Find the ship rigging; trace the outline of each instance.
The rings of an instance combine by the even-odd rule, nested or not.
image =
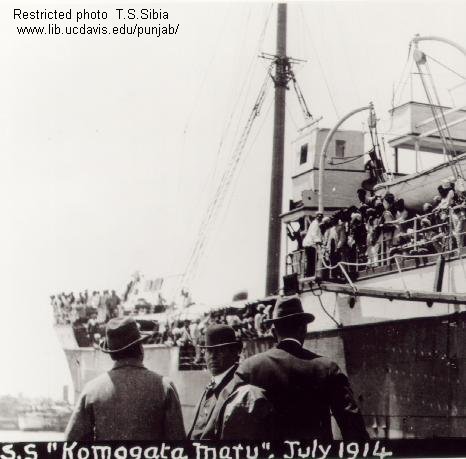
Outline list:
[[[465,110],[442,108],[437,95],[430,97],[427,104],[412,101],[393,108],[390,115],[394,133],[387,142],[395,151],[395,172],[391,173],[385,160],[384,141],[379,141],[378,121],[373,104],[368,104],[342,117],[334,129],[322,128],[312,116],[293,71],[293,66],[301,62],[286,55],[286,4],[278,4],[277,53],[262,55],[271,62],[248,118],[204,217],[182,281],[185,293],[195,275],[221,207],[227,197],[249,138],[272,83],[275,87],[274,141],[269,228],[266,293],[271,295],[255,301],[243,300],[244,319],[248,321],[265,309],[271,310],[280,287],[280,249],[282,226],[287,227],[285,274],[283,278],[283,294],[299,294],[305,310],[314,314],[316,318],[308,332],[305,345],[333,359],[347,372],[373,438],[463,437],[466,430],[464,386],[466,316],[464,228],[454,222],[463,224],[464,202],[426,210],[410,219],[401,204],[395,209],[395,196],[404,198],[406,205],[420,212],[419,203],[435,192],[435,185],[446,179],[445,197],[455,195],[454,186],[461,192],[463,151],[466,144],[466,132],[460,129]],[[198,389],[205,386],[207,377],[201,366],[191,361],[195,352],[192,347],[163,342],[146,345],[146,360],[149,367],[169,376],[178,388],[186,420],[193,414]],[[78,342],[75,324],[56,324],[75,382],[75,389],[78,393],[86,381],[111,365],[96,349]],[[282,209],[285,106],[285,94],[291,82],[306,122],[292,146],[291,198],[287,210]],[[446,162],[421,173],[400,175],[397,165],[398,154],[404,150],[415,151],[416,157],[426,151],[447,156]],[[369,112],[370,150],[366,152],[363,130],[342,130],[341,125],[352,113]],[[244,355],[248,356],[272,346],[270,336],[249,336],[245,341]],[[352,230],[368,223],[378,228],[369,244]],[[339,232],[338,239],[323,241],[325,224]],[[414,52],[418,67],[425,67],[425,54]],[[401,221],[381,219],[392,212],[400,211]],[[221,311],[219,320],[240,307],[233,305]],[[373,167],[373,175],[368,177],[365,159],[368,155]],[[142,315],[137,318],[142,326],[155,326]],[[394,228],[401,229],[405,230],[394,245]],[[303,241],[313,229],[315,238],[306,246]],[[362,199],[358,206],[353,205],[356,195]],[[240,322],[239,330],[250,322]],[[453,186],[449,179],[455,170]],[[416,47],[421,38],[412,41]],[[449,114],[457,116],[449,121]]]
[[[277,54],[261,53],[260,58],[272,61],[268,67],[262,84],[236,146],[232,151],[229,161],[201,221],[199,231],[180,282],[181,289],[185,292],[189,290],[189,285],[195,275],[199,263],[220,210],[228,195],[255,121],[260,114],[270,83],[273,82],[275,89],[274,140],[271,179],[271,190],[269,220],[269,233],[266,282],[266,294],[277,294],[279,290],[281,243],[281,226],[280,215],[282,211],[284,145],[285,103],[286,92],[291,82],[305,121],[309,127],[314,121],[293,69],[293,65],[300,64],[306,61],[286,56],[286,4],[279,4],[277,12]]]

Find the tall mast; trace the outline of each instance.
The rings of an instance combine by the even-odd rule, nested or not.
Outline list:
[[[283,174],[284,164],[284,142],[285,120],[285,103],[288,78],[287,78],[289,63],[286,54],[287,3],[279,3],[277,11],[277,49],[275,59],[275,76],[274,80],[275,86],[274,125],[273,150],[271,180],[267,262],[266,287],[266,295],[276,294],[279,288],[280,276],[281,232],[281,225],[280,216],[282,209]]]

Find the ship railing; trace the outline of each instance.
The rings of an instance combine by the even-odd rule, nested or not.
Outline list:
[[[299,249],[292,252],[287,255],[286,262],[287,273],[289,274],[294,273],[298,274],[298,277],[305,277],[307,273],[308,261],[308,257],[305,249]]]
[[[405,227],[411,226],[411,231],[404,234],[405,237],[409,237],[410,241],[405,243],[396,245],[390,244],[394,237],[382,238],[381,245],[381,250],[376,259],[371,262],[359,259],[356,263],[341,262],[341,264],[351,266],[358,271],[366,271],[371,268],[378,267],[390,267],[395,263],[396,269],[400,270],[398,259],[420,258],[424,259],[429,256],[451,255],[461,251],[464,245],[464,237],[466,233],[464,229],[465,220],[464,216],[459,217],[460,227],[460,231],[454,229],[452,216],[455,209],[465,209],[464,203],[447,209],[437,209],[432,212],[414,217],[401,223]],[[420,226],[420,222],[427,217],[434,216],[436,219],[441,212],[448,214],[444,221],[427,226]]]
[[[317,276],[325,280],[330,277],[334,277],[336,273],[346,280],[355,273],[357,274],[381,267],[397,270],[401,269],[398,259],[425,259],[429,256],[449,255],[459,252],[463,249],[466,232],[464,228],[466,221],[464,215],[459,217],[460,230],[454,228],[453,214],[456,209],[465,209],[465,203],[443,209],[436,209],[432,212],[416,216],[406,220],[390,222],[395,230],[396,226],[405,228],[406,232],[398,235],[410,239],[406,243],[393,244],[393,233],[384,238],[384,232],[373,247],[378,245],[379,250],[374,254],[369,253],[370,247],[359,248],[355,250],[355,257],[351,260],[341,260],[334,264],[328,263],[324,249],[320,248],[311,250],[299,249],[287,255],[287,274],[295,273],[300,278]],[[423,219],[433,217],[435,221],[441,213],[448,213],[444,221],[427,226],[420,225]]]
[[[461,231],[454,231],[453,214],[456,209],[465,209],[465,204],[455,206],[443,209],[436,209],[432,212],[416,216],[402,222],[394,223],[397,225],[401,225],[410,230],[403,234],[404,237],[409,237],[409,241],[398,245],[391,244],[393,236],[386,238],[382,238],[380,255],[372,266],[386,266],[392,264],[394,260],[394,255],[412,256],[420,254],[428,255],[443,254],[450,253],[455,248],[458,250],[462,249],[464,236],[466,233],[463,229],[465,221],[464,215],[460,217]],[[447,214],[445,219],[439,223],[435,222],[427,226],[421,226],[422,219],[433,217],[435,221],[441,213]],[[362,260],[358,260],[359,264],[362,269],[366,269],[367,264]]]

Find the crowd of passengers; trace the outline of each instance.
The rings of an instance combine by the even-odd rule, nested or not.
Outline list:
[[[243,309],[229,308],[213,311],[204,315],[202,319],[178,321],[172,321],[164,324],[156,322],[154,328],[151,342],[161,344],[182,346],[191,344],[195,346],[203,343],[205,329],[214,324],[226,324],[232,327],[235,331],[237,338],[243,340],[253,339],[267,336],[271,336],[270,327],[263,322],[270,317],[271,311],[271,305],[257,304],[259,305],[248,305]]]
[[[464,229],[466,198],[462,193],[456,193],[453,181],[438,186],[439,194],[430,202],[424,203],[421,212],[414,212],[406,207],[403,199],[397,199],[393,194],[388,192],[382,197],[362,189],[357,190],[358,205],[337,212],[330,217],[324,217],[322,213],[317,213],[303,238],[302,231],[289,229],[288,236],[298,244],[298,249],[305,249],[308,261],[305,275],[313,275],[316,269],[328,276],[330,271],[321,268],[334,266],[341,262],[349,263],[349,270],[355,270],[358,263],[365,263],[369,266],[376,266],[385,262],[394,254],[421,255],[443,252],[457,248],[461,249],[464,244]]]
[[[91,294],[86,290],[75,295],[73,292],[67,294],[63,292],[59,294],[50,296],[50,298],[56,324],[87,324],[91,327],[93,323],[106,323],[110,318],[117,317],[122,314],[121,307],[121,299],[114,291],[104,290],[102,292],[94,291]]]
[[[208,325],[225,323],[233,327],[238,338],[244,340],[267,336],[271,336],[270,328],[264,324],[264,320],[271,317],[271,305],[257,304],[249,304],[243,309],[229,308],[213,311],[194,321],[170,319],[165,322],[153,321],[152,335],[147,343],[163,344],[170,346],[191,346],[196,347],[204,342],[204,332]],[[72,293],[66,294],[64,292],[50,297],[56,324],[70,324],[80,336],[81,341],[87,345],[98,344],[103,335],[105,323],[112,318],[127,314],[143,315],[154,312],[146,305],[131,312],[124,310],[120,297],[113,291],[104,290],[103,292],[94,291],[90,295],[86,290],[76,295]],[[200,355],[196,349],[196,360],[200,360]]]
[[[272,336],[270,325],[267,325],[263,322],[271,317],[272,305],[256,304],[249,304],[243,309],[229,308],[213,311],[204,315],[202,319],[166,322],[166,324],[155,322],[152,336],[148,341],[148,343],[162,344],[170,346],[179,346],[179,347],[192,350],[192,363],[199,364],[203,362],[203,356],[201,352],[201,346],[205,344],[205,331],[210,325],[217,324],[226,324],[231,326],[235,331],[237,339],[242,340],[249,340]]]

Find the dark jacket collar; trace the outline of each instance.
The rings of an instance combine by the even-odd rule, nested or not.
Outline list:
[[[283,340],[277,345],[277,349],[280,349],[300,359],[311,360],[320,356],[304,348],[299,342],[292,340]]]
[[[140,359],[134,358],[125,358],[127,359],[123,359],[115,361],[114,365],[112,369],[112,370],[116,370],[121,368],[130,366],[132,367],[145,368],[145,367]]]
[[[301,358],[302,358],[303,349],[302,345],[297,342],[293,340],[285,340],[287,339],[280,341],[277,346],[277,348],[282,350],[296,357]]]
[[[277,348],[284,350],[288,352],[292,353],[292,351],[298,351],[302,349],[302,345],[300,343],[293,339],[284,339],[278,343]]]

